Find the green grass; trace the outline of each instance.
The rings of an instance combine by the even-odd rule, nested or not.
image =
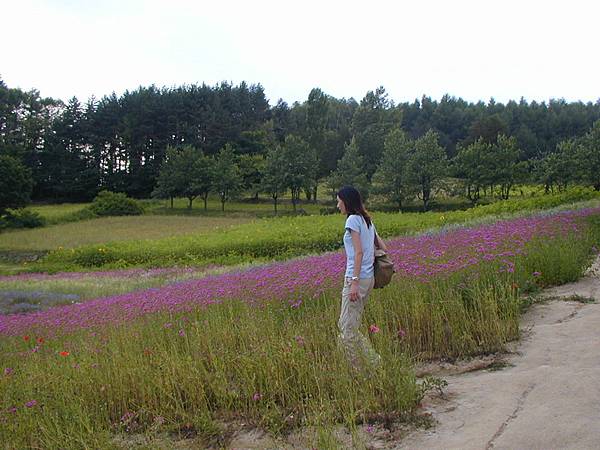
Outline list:
[[[233,216],[217,217],[201,217],[145,215],[143,216],[129,216],[100,218],[33,229],[11,231],[0,234],[0,251],[37,251],[54,250],[60,248],[72,248],[92,244],[133,240],[154,240],[168,237],[194,234],[201,235],[227,229],[234,225],[246,223],[253,219],[246,217]]]
[[[297,429],[318,430],[306,446],[334,447],[338,444],[330,430],[340,423],[355,436],[354,446],[360,446],[358,428],[365,423],[387,423],[409,418],[424,394],[410,366],[414,359],[438,357],[458,357],[501,350],[506,342],[517,338],[520,301],[516,284],[537,283],[543,285],[570,281],[580,275],[590,260],[590,248],[599,241],[600,221],[592,218],[590,231],[551,242],[531,242],[526,256],[516,257],[515,273],[499,272],[495,263],[424,283],[400,277],[384,290],[374,292],[363,319],[363,333],[370,324],[377,324],[381,331],[370,338],[383,360],[382,369],[353,372],[336,345],[336,322],[339,309],[339,291],[333,290],[295,310],[282,301],[252,308],[242,301],[233,301],[178,315],[158,314],[121,326],[108,326],[96,331],[84,330],[64,336],[47,337],[36,352],[32,352],[37,337],[0,337],[0,368],[12,368],[12,373],[0,377],[1,440],[9,448],[106,448],[125,447],[141,436],[150,447],[185,435],[193,437],[195,447],[227,447],[228,424],[242,422],[280,436]],[[28,409],[24,404],[35,399],[37,404]],[[532,271],[538,271],[543,275],[534,279]],[[16,413],[5,412],[16,405]]]
[[[24,209],[37,213],[45,219],[48,224],[60,223],[75,213],[79,212],[89,205],[89,203],[66,203],[62,204],[32,205]]]

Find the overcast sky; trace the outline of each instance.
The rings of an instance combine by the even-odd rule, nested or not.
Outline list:
[[[562,97],[568,101],[596,101],[600,98],[599,11],[595,1],[479,0],[344,1],[282,0],[217,0],[4,0],[1,9],[0,33],[1,43],[0,76],[9,87],[37,88],[43,96],[67,99],[75,95],[81,100],[136,89],[139,85],[175,86],[194,83],[213,85],[221,81],[261,83],[272,106],[280,97],[289,103],[305,101],[311,88],[318,87],[331,96],[359,99],[382,84],[396,103],[428,95],[438,100],[445,93],[471,101],[495,99],[504,103],[510,99],[545,100]]]

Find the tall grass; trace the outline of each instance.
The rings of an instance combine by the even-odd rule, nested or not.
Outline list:
[[[242,297],[186,312],[149,314],[130,322],[52,335],[39,330],[32,334],[0,338],[0,392],[0,440],[9,448],[105,448],[117,446],[116,436],[127,438],[143,435],[147,442],[158,442],[166,436],[196,436],[197,445],[226,444],[227,424],[240,421],[281,435],[298,428],[316,427],[315,444],[335,446],[327,428],[340,423],[354,431],[359,423],[408,417],[423,395],[410,364],[416,358],[469,355],[500,350],[506,342],[518,337],[519,292],[526,284],[541,286],[568,281],[579,276],[590,260],[590,249],[599,242],[600,219],[590,217],[577,232],[527,244],[524,252],[507,262],[497,261],[427,278],[398,277],[388,288],[373,293],[363,319],[363,332],[367,335],[369,325],[376,324],[380,331],[369,336],[384,361],[380,369],[352,370],[336,345],[336,323],[339,310],[338,287],[327,288],[311,301],[290,303],[284,298],[256,303]]]

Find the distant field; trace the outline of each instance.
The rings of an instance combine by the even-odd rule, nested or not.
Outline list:
[[[174,199],[174,208],[170,209],[170,200],[150,201],[144,201],[147,213],[204,215],[219,215],[237,213],[255,215],[274,215],[274,210],[273,203],[263,197],[257,202],[249,200],[230,202],[225,203],[225,212],[221,212],[221,202],[216,198],[209,198],[206,212],[204,209],[204,204],[202,200],[197,200],[193,202],[192,210],[188,209],[188,203],[187,199],[181,198]],[[302,210],[308,214],[319,214],[321,208],[325,207],[319,199],[319,203],[307,203],[303,202],[297,205],[297,211]],[[293,206],[290,200],[279,200],[278,205],[278,213],[289,213],[293,212]]]
[[[76,212],[80,211],[89,204],[87,203],[65,203],[63,204],[39,205],[33,205],[26,208],[26,209],[37,213],[46,219],[49,223],[53,223],[59,221],[65,217]]]
[[[36,229],[20,230],[5,232],[0,234],[0,251],[34,251],[53,250],[59,247],[68,248],[91,244],[121,241],[154,239],[216,231],[252,221],[251,217],[213,217],[145,215],[143,216],[109,217],[55,225]]]

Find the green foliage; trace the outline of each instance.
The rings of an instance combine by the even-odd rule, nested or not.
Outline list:
[[[432,130],[430,130],[423,136],[414,142],[414,150],[410,156],[407,166],[407,176],[410,183],[417,187],[418,197],[423,201],[423,209],[426,211],[439,182],[446,174],[448,166],[446,154],[438,142],[438,134]]]
[[[270,195],[273,200],[273,202],[275,213],[277,213],[277,204],[279,196],[287,190],[287,185],[285,177],[287,170],[285,156],[283,148],[279,145],[277,145],[270,149],[265,160],[264,175],[261,184],[262,190]]]
[[[481,190],[488,185],[491,178],[491,167],[493,164],[492,145],[479,138],[473,143],[465,147],[459,147],[457,156],[453,160],[453,168],[456,176],[464,180],[467,198],[473,203],[477,202],[481,195]]]
[[[577,153],[578,167],[580,174],[580,179],[585,182],[594,187],[594,189],[600,191],[600,119],[594,123],[591,130],[579,140],[579,145]]]
[[[352,186],[359,190],[363,199],[367,199],[369,195],[369,184],[367,178],[366,169],[356,141],[353,137],[349,144],[346,146],[344,155],[338,162],[336,170],[328,177],[327,183],[334,193],[345,186]]]
[[[231,199],[231,197],[237,195],[241,188],[243,181],[238,167],[235,160],[235,154],[232,146],[228,144],[219,151],[214,163],[212,175],[213,178],[212,189],[219,194],[221,201],[223,212],[225,203]]]
[[[116,193],[109,191],[101,191],[95,198],[89,208],[92,213],[98,216],[111,216],[134,215],[139,215],[143,213],[143,208],[136,200],[129,198],[123,193]]]
[[[29,203],[31,194],[33,187],[33,181],[31,171],[22,164],[16,158],[9,156],[0,154],[0,216],[4,215],[9,207],[13,209],[24,207]]]
[[[578,173],[577,162],[577,145],[575,141],[571,139],[557,143],[556,151],[547,155],[541,159],[533,162],[535,180],[543,183],[546,193],[552,192],[556,186],[560,191],[565,190],[569,184],[581,177]]]
[[[500,198],[509,199],[511,190],[516,183],[524,181],[527,173],[527,164],[520,160],[521,152],[514,137],[509,137],[501,134],[496,137],[495,142],[491,143],[481,138],[465,147],[459,147],[458,155],[452,160],[455,175],[463,179],[466,187],[466,195],[473,204],[480,199],[481,191],[489,188],[492,194],[495,186],[500,186]]]
[[[186,145],[179,149],[168,147],[165,161],[161,166],[157,186],[153,192],[154,197],[172,199],[177,196],[182,196],[188,199],[188,208],[191,209],[193,201],[199,194],[204,200],[204,205],[206,210],[207,197],[213,186],[214,168],[214,162],[212,159],[205,157],[201,150],[196,149],[190,145]]]
[[[43,226],[46,224],[44,218],[37,213],[26,209],[19,210],[10,210],[2,217],[0,217],[0,229],[30,228],[35,228]]]
[[[292,135],[288,135],[285,139],[282,158],[285,163],[285,167],[284,178],[286,186],[291,192],[294,211],[300,198],[301,189],[306,189],[311,191],[315,188],[317,181],[316,177],[317,175],[318,164],[315,149],[310,147],[307,142],[300,137]]]
[[[445,94],[439,101],[426,96],[409,103],[393,104],[383,87],[367,92],[359,104],[353,99],[337,99],[317,88],[312,89],[306,100],[290,106],[282,101],[270,106],[261,85],[219,83],[215,86],[189,85],[170,88],[151,86],[91,100],[84,104],[74,97],[67,102],[41,97],[35,89],[28,92],[8,87],[0,79],[0,154],[14,157],[28,166],[35,183],[32,195],[34,200],[69,201],[88,201],[101,188],[126,193],[133,197],[147,197],[157,185],[162,163],[167,159],[167,148],[189,145],[212,157],[229,142],[244,159],[239,161],[243,174],[245,187],[256,195],[256,172],[251,159],[264,155],[276,142],[281,144],[289,134],[301,137],[314,152],[316,178],[324,178],[333,172],[347,145],[354,136],[369,179],[375,171],[385,150],[384,141],[390,130],[399,127],[412,139],[422,136],[430,129],[439,135],[439,143],[449,158],[455,156],[457,147],[466,147],[480,139],[491,145],[498,145],[499,135],[514,137],[523,161],[541,160],[555,150],[557,142],[575,139],[580,150],[582,166],[572,168],[585,183],[596,187],[594,174],[600,172],[593,161],[596,155],[593,132],[580,141],[600,117],[600,104],[552,100],[545,102],[510,101],[504,105],[495,101],[471,103]],[[310,200],[315,198],[317,183],[312,182],[303,188]],[[168,188],[155,194],[169,198]],[[159,187],[168,187],[164,177]]]
[[[413,149],[413,143],[399,127],[390,132],[386,138],[384,145],[384,151],[378,167],[372,178],[372,189],[374,193],[382,195],[392,202],[396,203],[401,212],[403,201],[415,194],[407,180],[407,166],[409,158]]]
[[[389,99],[384,87],[380,86],[374,91],[369,91],[361,101],[352,118],[352,132],[361,156],[365,165],[366,174],[369,179],[375,171],[384,149],[384,142],[387,135],[393,126],[401,125],[402,115],[399,110],[394,108],[393,102]]]
[[[237,163],[242,180],[242,189],[252,193],[257,197],[261,189],[261,181],[264,177],[266,161],[263,154],[243,154],[238,156]]]
[[[501,192],[501,198],[508,199],[510,195],[510,191],[515,183],[524,180],[527,169],[527,165],[523,162],[519,162],[521,152],[517,145],[516,138],[500,134],[497,139],[497,143],[493,148],[495,163],[491,178],[491,185],[500,184]]]

